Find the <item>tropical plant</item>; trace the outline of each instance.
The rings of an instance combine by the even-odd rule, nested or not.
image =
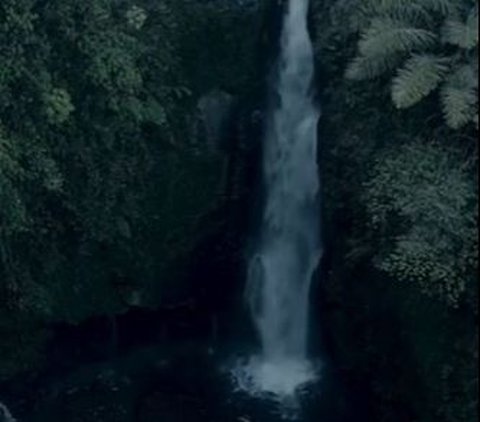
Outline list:
[[[0,335],[0,378],[28,366],[46,337],[39,327],[54,321],[76,322],[93,315],[119,312],[134,301],[137,306],[156,306],[164,296],[165,280],[174,278],[170,273],[185,271],[176,262],[194,246],[201,228],[200,219],[220,202],[218,190],[222,183],[223,156],[210,154],[199,142],[189,139],[197,101],[214,84],[240,91],[238,74],[247,82],[252,56],[237,53],[245,41],[244,26],[257,20],[255,10],[192,0],[93,0],[86,2],[71,0],[1,0],[0,5]],[[228,37],[213,27],[212,22],[228,29]],[[255,42],[253,30],[246,48]],[[26,350],[21,358],[18,350]]]
[[[450,127],[457,129],[473,122],[478,126],[478,35],[478,5],[470,0],[370,0],[353,3],[348,7],[351,14],[351,30],[360,33],[356,56],[347,67],[346,78],[354,80],[372,79],[388,73],[393,75],[391,83],[391,95],[394,105],[400,109],[408,108],[418,103],[436,90],[440,91],[441,106],[446,122]]]
[[[418,283],[425,293],[442,298],[451,305],[458,305],[475,277],[478,250],[477,233],[477,215],[474,210],[478,207],[475,181],[471,176],[471,171],[457,151],[437,145],[416,143],[390,148],[378,156],[369,181],[365,183],[364,199],[371,228],[381,235],[383,244],[378,248],[375,262],[376,266],[401,281]]]

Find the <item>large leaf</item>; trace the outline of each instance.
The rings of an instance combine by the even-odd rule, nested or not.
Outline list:
[[[435,33],[421,28],[416,28],[411,26],[403,21],[389,18],[378,18],[372,20],[371,24],[367,30],[362,34],[358,46],[360,54],[366,56],[378,56],[382,55],[386,56],[401,53],[424,49],[433,45],[436,39]]]
[[[358,22],[366,22],[375,17],[381,16],[388,17],[413,23],[427,22],[431,21],[433,13],[439,14],[445,16],[449,15],[458,8],[458,2],[451,0],[362,0],[356,7],[355,13]]]
[[[414,55],[407,61],[403,68],[399,69],[397,74],[392,83],[392,100],[397,108],[407,108],[417,103],[433,91],[443,79],[449,69],[448,64],[449,60],[443,57],[426,55]]]
[[[478,114],[478,86],[477,73],[475,69],[472,65],[464,65],[450,75],[446,82],[443,86],[441,91],[442,107],[447,124],[452,128],[457,129],[476,119]]]
[[[371,24],[368,28],[361,36],[358,46],[359,55],[349,64],[346,73],[346,77],[350,79],[368,79],[373,78],[395,67],[400,59],[412,51],[422,51],[435,44],[436,36],[434,33],[424,29],[416,28],[410,26],[401,21],[389,18],[377,18],[372,20]]]
[[[411,0],[369,0],[367,1],[363,1],[359,9],[359,14],[367,18],[371,19],[375,17],[382,16],[405,21],[414,22],[418,19],[427,18],[428,12],[423,6],[423,5]]]
[[[387,57],[383,56],[373,57],[366,57],[361,55],[356,57],[351,61],[346,70],[345,77],[352,80],[359,80],[372,79],[383,74],[384,73],[395,68],[401,60],[401,58],[397,56]]]
[[[430,11],[439,13],[446,16],[455,12],[459,9],[460,2],[457,0],[414,0],[413,3],[417,3],[421,4],[425,9]]]
[[[457,19],[450,19],[446,21],[442,30],[442,38],[443,42],[450,44],[469,50],[475,48],[478,44],[478,11],[476,7],[473,7],[465,22],[463,22]]]

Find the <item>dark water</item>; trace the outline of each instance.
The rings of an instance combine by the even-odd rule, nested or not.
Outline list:
[[[324,422],[373,421],[362,415],[361,403],[341,385],[339,374],[327,365],[323,366],[318,382],[304,391],[300,398],[301,410],[295,413],[295,418],[284,419],[280,416],[278,403],[267,398],[255,399],[244,393],[233,392],[233,384],[224,370],[229,361],[227,350],[214,352],[206,343],[180,341],[168,347],[160,345],[142,348],[115,359],[82,364],[64,373],[48,373],[29,379],[19,380],[0,393],[19,421],[32,422],[122,422],[126,421],[151,422],[270,422],[278,421]]]
[[[19,422],[235,422],[282,422],[277,402],[268,398],[256,399],[234,391],[234,384],[225,368],[235,362],[235,356],[248,357],[257,346],[254,333],[241,311],[237,316],[223,315],[219,320],[228,323],[214,339],[208,319],[212,316],[203,310],[197,313],[188,311],[148,312],[138,310],[119,317],[115,323],[116,335],[112,335],[112,326],[108,319],[92,320],[77,327],[65,326],[56,328],[56,334],[49,349],[47,365],[40,371],[23,375],[7,384],[0,385],[0,402],[6,403]],[[312,326],[312,335],[322,346],[313,346],[311,353],[322,365],[318,381],[303,392],[300,399],[301,409],[296,415],[296,422],[370,422],[374,421],[364,410],[364,393],[361,389],[353,390],[345,380],[345,375],[325,358],[328,354],[327,342],[318,326]],[[312,319],[320,324],[321,317],[314,315]]]

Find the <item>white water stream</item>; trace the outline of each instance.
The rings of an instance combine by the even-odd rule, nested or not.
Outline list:
[[[319,179],[316,160],[318,110],[314,105],[311,88],[314,74],[314,63],[312,47],[307,28],[308,0],[289,0],[282,31],[278,75],[275,90],[279,100],[269,112],[264,148],[263,174],[266,198],[256,252],[250,262],[246,291],[246,299],[261,342],[261,353],[235,368],[235,376],[239,388],[255,395],[265,393],[279,397],[292,397],[304,385],[316,376],[308,358],[307,350],[309,303],[309,293],[313,274],[320,258],[321,245],[318,227],[319,219],[318,193],[319,189]]]

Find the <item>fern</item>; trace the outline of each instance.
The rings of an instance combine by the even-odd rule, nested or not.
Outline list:
[[[477,88],[472,86],[472,82],[478,72],[474,64],[478,61],[478,7],[473,0],[342,0],[351,13],[350,30],[357,25],[360,36],[357,47],[357,56],[348,64],[345,74],[346,79],[359,80],[372,79],[394,70],[405,61],[403,65],[397,70],[391,84],[391,97],[396,107],[401,109],[410,107],[422,100],[441,85],[441,106],[447,125],[453,128],[459,128],[470,122],[474,122],[478,126],[478,119],[476,115],[478,107]],[[448,58],[436,55],[443,43],[451,45],[447,50]],[[471,61],[471,65],[465,66],[466,61]],[[453,75],[451,69],[458,69]]]
[[[470,122],[478,122],[478,86],[477,73],[472,65],[464,65],[450,75],[441,90],[442,109],[447,123],[452,128],[457,129],[464,126]]]
[[[456,12],[458,8],[457,2],[450,0],[362,0],[356,7],[356,12],[359,22],[367,22],[374,17],[385,16],[410,22],[422,22],[430,21],[432,17],[432,13],[436,13],[445,16],[449,15]]]
[[[370,26],[361,37],[358,46],[360,54],[367,56],[392,55],[396,53],[404,53],[412,50],[423,49],[432,46],[436,40],[436,35],[428,30],[416,28],[410,26],[404,22],[389,18],[378,18],[373,20]]]
[[[421,3],[425,9],[432,12],[436,12],[444,16],[446,16],[457,12],[459,8],[459,2],[454,0],[417,0],[416,3]]]
[[[392,87],[392,100],[397,108],[407,108],[417,103],[433,91],[443,79],[449,68],[448,64],[449,60],[445,58],[432,55],[413,55],[406,63],[403,68],[399,69],[397,75],[393,80]]]
[[[386,57],[382,56],[378,57],[370,57],[358,56],[352,60],[346,70],[345,77],[352,80],[359,80],[372,79],[394,68],[399,63],[399,59],[395,57]]]
[[[436,40],[436,35],[428,30],[410,27],[401,21],[389,18],[378,18],[373,20],[368,29],[362,34],[358,46],[359,54],[349,65],[346,72],[346,77],[350,79],[369,79],[377,76],[397,65],[400,59],[411,51],[421,51],[433,45]]]
[[[467,50],[475,48],[478,44],[478,12],[476,7],[474,7],[469,14],[465,22],[463,22],[457,19],[450,19],[446,21],[442,31],[442,41],[445,43],[451,44]]]
[[[410,22],[413,22],[419,19],[424,19],[428,16],[428,12],[423,5],[411,0],[371,0],[365,2],[362,8],[363,12],[366,16],[370,15],[371,17],[378,16],[388,16],[395,19],[406,20]]]

